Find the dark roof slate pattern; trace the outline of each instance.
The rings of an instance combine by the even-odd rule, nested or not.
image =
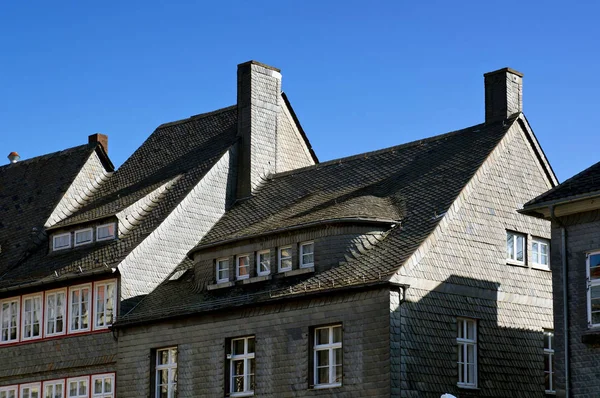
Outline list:
[[[458,195],[506,133],[515,119],[504,122],[478,125],[462,130],[383,150],[328,162],[276,175],[266,182],[252,198],[237,204],[215,225],[199,246],[221,241],[229,237],[250,237],[254,234],[266,231],[276,231],[299,222],[349,215],[371,217],[386,217],[398,219],[399,223],[388,231],[387,237],[364,254],[319,274],[289,278],[276,278],[272,281],[212,291],[196,291],[191,270],[179,279],[165,282],[149,295],[132,311],[120,320],[119,325],[270,300],[276,297],[384,282],[399,268],[432,232]]]

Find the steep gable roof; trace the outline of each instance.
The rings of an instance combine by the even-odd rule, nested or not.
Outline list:
[[[95,145],[83,145],[17,162],[0,167],[0,275],[4,274],[31,250],[37,247],[38,243],[45,239],[44,230],[44,225],[61,199],[72,183],[83,166],[97,148]]]
[[[250,238],[258,234],[275,233],[289,227],[342,218],[388,219],[397,221],[382,241],[367,252],[355,259],[316,275],[297,279],[284,278],[268,286],[268,290],[254,291],[247,287],[235,287],[223,292],[194,292],[191,271],[176,281],[167,281],[143,300],[134,311],[122,318],[119,323],[137,322],[144,319],[165,317],[272,299],[280,295],[321,291],[345,285],[363,285],[383,281],[396,271],[431,233],[467,183],[515,122],[516,117],[509,120],[477,125],[466,129],[378,151],[323,163],[309,167],[275,175],[251,198],[237,204],[227,212],[202,241],[196,250],[234,239]]]

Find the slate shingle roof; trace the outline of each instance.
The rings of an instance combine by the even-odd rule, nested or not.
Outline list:
[[[433,230],[464,187],[515,121],[514,117],[506,122],[478,125],[462,130],[378,151],[327,162],[309,167],[275,175],[260,188],[251,199],[239,203],[229,210],[204,238],[197,249],[233,238],[242,238],[316,221],[344,217],[382,218],[398,220],[397,224],[389,230],[385,239],[361,256],[322,273],[293,279],[284,278],[266,283],[200,292],[194,291],[193,274],[190,270],[177,280],[165,282],[149,295],[132,311],[117,323],[124,324],[198,312],[267,300],[290,294],[302,294],[338,288],[383,282],[401,266]],[[180,267],[180,271],[191,267],[187,264]]]
[[[37,247],[37,243],[45,239],[44,230],[45,223],[73,181],[84,164],[96,149],[96,145],[82,145],[76,147],[2,166],[0,172],[0,278],[12,267],[31,250]]]
[[[570,178],[559,185],[528,202],[524,206],[525,209],[539,207],[549,203],[566,201],[590,194],[596,193],[600,196],[600,162],[599,162],[584,170],[578,174]]]
[[[57,277],[64,278],[79,276],[90,273],[109,272],[117,265],[162,222],[213,165],[236,142],[237,126],[237,110],[234,106],[159,126],[137,151],[101,186],[85,207],[55,226],[60,227],[113,216],[167,181],[173,182],[152,210],[133,230],[120,239],[48,254],[47,243],[42,245],[35,253],[0,279],[0,288],[19,286],[29,283],[41,283],[55,281]]]

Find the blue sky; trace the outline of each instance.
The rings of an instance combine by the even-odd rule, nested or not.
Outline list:
[[[86,143],[88,135],[99,132],[109,135],[110,156],[118,166],[161,124],[236,103],[236,64],[253,59],[281,68],[284,88],[321,161],[390,146],[482,123],[484,114],[483,73],[508,66],[524,73],[524,110],[560,181],[597,162],[600,143],[600,57],[598,49],[600,3],[568,4],[558,1],[507,3],[476,1],[380,1],[224,2],[132,1],[114,2],[22,1],[0,0],[0,157],[17,150],[24,159]]]

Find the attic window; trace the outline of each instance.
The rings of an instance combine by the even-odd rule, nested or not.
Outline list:
[[[88,228],[81,230],[75,231],[75,240],[74,245],[77,246],[84,245],[92,242],[93,238],[92,235],[93,231],[92,228]]]
[[[314,267],[314,242],[305,242],[300,244],[300,267],[303,268]]]
[[[96,240],[99,241],[114,239],[115,235],[115,224],[113,223],[109,223],[111,224],[106,224],[98,226],[97,229],[96,236],[97,234]]]
[[[58,234],[53,236],[53,250],[59,250],[66,249],[71,247],[71,234],[69,233],[64,233],[62,234]]]

